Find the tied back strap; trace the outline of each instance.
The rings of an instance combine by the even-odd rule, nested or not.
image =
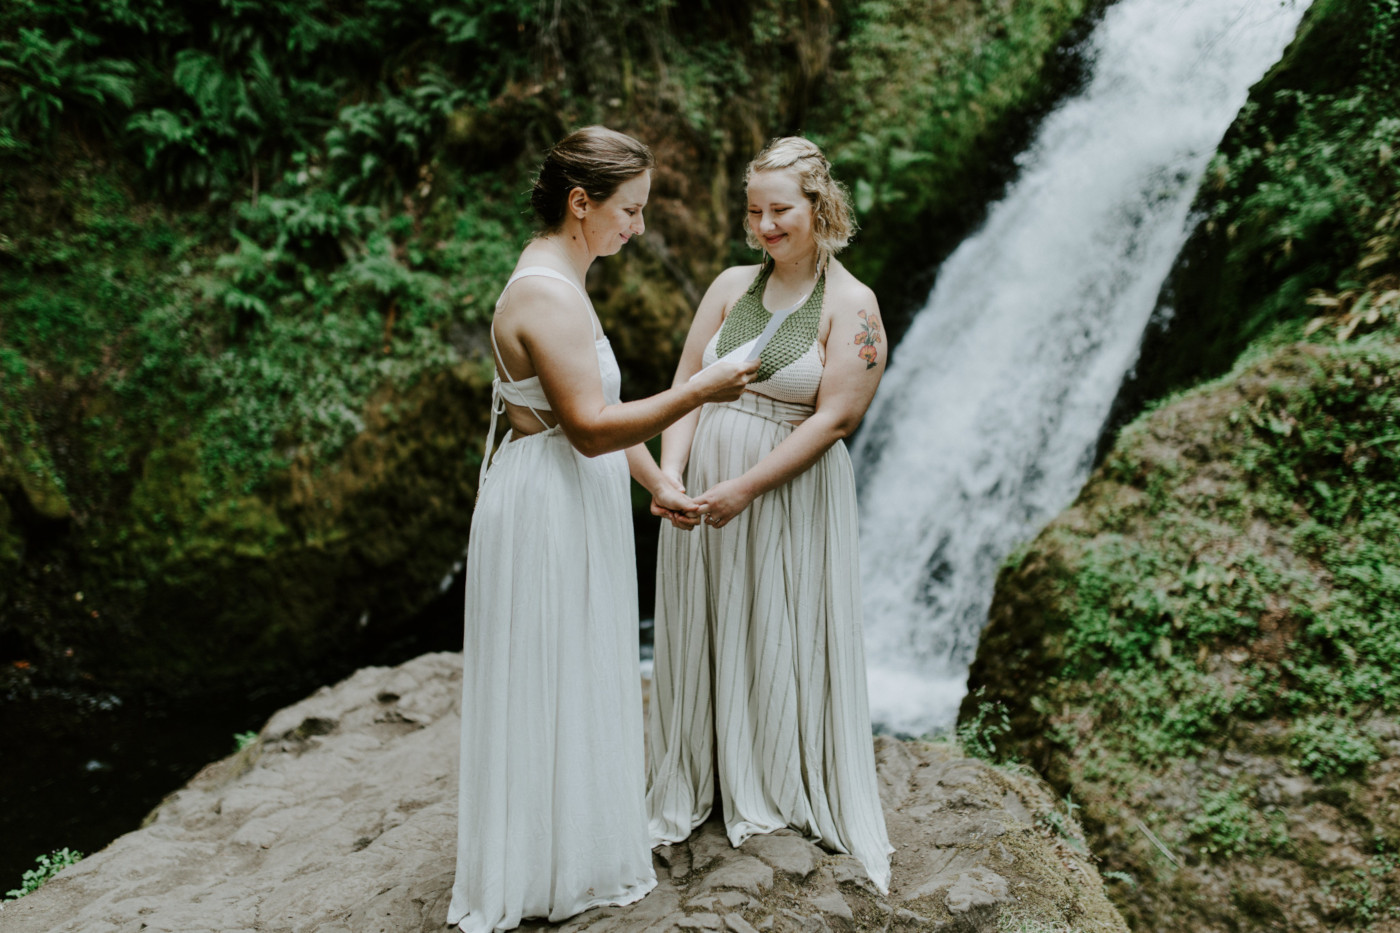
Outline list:
[[[493,384],[490,419],[480,471],[477,489],[477,496],[479,497],[488,473],[494,450],[494,441],[499,414],[504,413],[505,401],[499,390],[499,379],[493,379]],[[508,431],[502,442],[502,446],[509,443],[512,431]]]
[[[486,480],[494,450],[494,442],[499,415],[505,414],[505,399],[501,391],[501,380],[498,376],[493,378],[492,385],[491,412],[477,489],[479,494]],[[509,382],[515,383],[503,363],[495,337],[493,320],[490,330],[496,364]],[[534,407],[525,405],[547,431],[550,427]],[[509,443],[511,432],[508,432],[501,444]]]
[[[488,473],[495,445],[494,440],[499,416],[505,413],[505,400],[500,388],[501,384],[499,375],[492,380],[492,395],[490,419],[477,490],[478,496]],[[531,276],[545,277],[564,282],[574,288],[584,301],[587,308],[591,309],[591,303],[582,289],[568,277],[554,269],[543,266],[530,266],[518,270],[508,280],[497,303],[498,308],[510,286],[520,279]],[[495,335],[494,316],[489,329],[493,347],[494,357],[493,361],[513,386],[516,382],[505,367]],[[525,405],[547,431],[551,427],[533,406]],[[502,446],[510,441],[513,432],[509,430],[502,442]],[[593,334],[593,322],[590,314],[589,327]]]

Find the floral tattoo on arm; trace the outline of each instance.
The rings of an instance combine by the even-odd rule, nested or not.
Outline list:
[[[881,324],[879,318],[874,314],[867,315],[867,311],[862,310],[857,313],[861,321],[861,332],[855,335],[854,344],[859,347],[858,356],[865,361],[867,370],[873,368],[877,365],[879,353],[875,345],[881,342]]]

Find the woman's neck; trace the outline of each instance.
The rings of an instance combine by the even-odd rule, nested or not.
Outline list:
[[[817,275],[817,253],[814,251],[808,255],[799,259],[784,261],[773,260],[774,267],[770,277],[784,286],[790,286],[794,288],[800,288],[813,281]]]
[[[542,237],[537,242],[549,248],[556,254],[561,257],[574,272],[581,283],[585,280],[587,271],[595,257],[590,250],[580,225],[576,222],[570,223],[570,217],[560,230]]]

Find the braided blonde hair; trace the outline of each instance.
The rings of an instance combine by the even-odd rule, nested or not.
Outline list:
[[[846,246],[857,230],[848,192],[844,185],[832,178],[829,161],[815,144],[802,137],[790,136],[773,139],[749,164],[745,174],[746,186],[755,173],[769,171],[791,171],[812,206],[813,214],[813,234],[818,250],[818,269],[824,268],[829,259]],[[747,222],[745,226],[746,242],[751,248],[760,249],[761,245]]]

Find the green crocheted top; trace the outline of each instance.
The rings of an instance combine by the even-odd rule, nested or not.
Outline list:
[[[760,355],[760,367],[754,381],[761,382],[770,379],[775,373],[799,359],[817,340],[824,296],[825,278],[824,273],[817,281],[810,295],[800,308],[788,315]],[[728,313],[721,327],[716,343],[716,354],[721,357],[743,344],[758,337],[773,315],[763,307],[762,297],[773,268],[772,264],[766,264],[749,288]]]

